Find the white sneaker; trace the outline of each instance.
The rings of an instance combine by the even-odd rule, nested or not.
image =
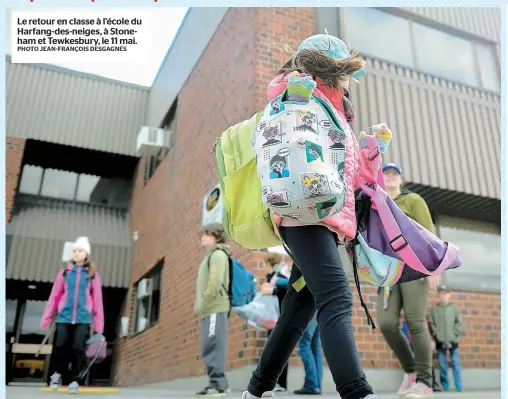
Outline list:
[[[423,383],[419,382],[412,386],[410,392],[407,393],[406,398],[409,399],[433,399],[434,397],[433,391],[430,387]]]
[[[60,374],[55,372],[50,378],[50,389],[54,391],[58,390],[61,386],[61,376]]]
[[[79,392],[79,384],[75,381],[73,381],[68,387],[68,393],[71,394],[78,394]]]
[[[261,397],[261,398],[256,397],[248,392],[249,391],[245,391],[242,395],[242,399],[253,399],[270,398],[274,398],[275,396],[273,392],[265,392]]]
[[[286,392],[286,388],[284,388],[278,384],[276,384],[275,389],[274,387],[273,392]]]
[[[208,387],[207,387],[202,391],[199,392],[195,395],[199,398],[222,398],[226,396],[227,395],[227,391],[225,388],[224,390],[216,388]]]
[[[404,378],[402,383],[397,393],[400,398],[406,398],[406,396],[410,391],[412,387],[416,384],[416,379],[417,375],[416,373],[413,373],[409,374],[404,374]]]

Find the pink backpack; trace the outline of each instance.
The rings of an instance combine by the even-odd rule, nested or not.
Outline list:
[[[107,343],[106,339],[103,334],[98,333],[89,338],[86,343],[86,349],[85,353],[88,364],[86,368],[80,373],[80,378],[84,378],[94,364],[99,364],[105,360],[107,356]]]
[[[458,248],[450,242],[445,242],[424,228],[404,213],[385,191],[381,165],[380,143],[376,134],[366,136],[363,141],[364,147],[360,154],[360,165],[357,186],[355,207],[357,222],[357,233],[355,239],[346,244],[346,249],[353,265],[356,283],[359,290],[358,274],[377,287],[390,286],[440,274],[446,270],[459,267],[461,263],[458,257]],[[360,294],[361,305],[366,311],[369,321],[375,329],[372,319]]]

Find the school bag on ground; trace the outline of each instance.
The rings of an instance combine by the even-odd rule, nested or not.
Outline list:
[[[339,212],[344,206],[346,194],[346,186],[344,181],[346,148],[346,135],[333,108],[326,100],[312,94],[318,84],[309,76],[300,76],[297,71],[289,75],[286,89],[265,106],[253,137],[254,152],[257,159],[257,171],[262,187],[262,200],[264,205],[280,216],[297,220],[306,223],[316,223]]]
[[[381,158],[378,139],[375,134],[366,136],[364,141],[365,147],[360,154],[360,164],[363,159],[368,161],[371,168],[371,174],[361,168],[357,184],[361,187],[356,193],[357,234],[354,240],[346,243],[346,249],[353,264],[354,270],[372,284],[379,286],[389,286],[440,274],[446,270],[459,267],[461,263],[458,257],[458,248],[450,242],[445,242],[427,230],[405,214],[388,195],[385,190],[383,176],[381,170]]]
[[[245,305],[249,303],[253,300],[256,293],[256,279],[253,273],[245,269],[243,265],[239,261],[228,256],[229,264],[229,287],[223,287],[227,292],[231,303],[231,307],[235,307]],[[208,258],[208,267],[210,267],[210,261],[211,257]]]

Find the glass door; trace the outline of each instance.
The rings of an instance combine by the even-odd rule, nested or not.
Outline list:
[[[44,383],[47,378],[48,368],[50,357],[52,350],[52,345],[46,344],[41,351],[39,356],[35,356],[46,334],[40,327],[40,321],[45,305],[45,301],[38,301],[28,300],[21,306],[16,334],[12,340],[11,348],[12,356],[12,381],[21,382],[39,382]],[[51,336],[48,342],[51,342]]]
[[[6,383],[10,382],[12,378],[12,354],[11,347],[15,340],[16,332],[16,318],[18,311],[18,300],[6,300],[6,364]]]

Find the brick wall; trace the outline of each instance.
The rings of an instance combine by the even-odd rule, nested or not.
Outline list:
[[[201,217],[201,202],[205,193],[217,183],[216,167],[211,148],[216,137],[227,127],[249,117],[266,103],[266,86],[286,58],[279,44],[284,36],[299,40],[316,32],[315,10],[311,8],[233,8],[228,12],[179,95],[174,146],[145,187],[144,180],[144,161],[140,162],[131,205],[131,227],[140,234],[133,248],[132,282],[138,281],[160,258],[165,257],[162,288],[160,323],[135,337],[125,340],[120,346],[117,370],[117,384],[122,385],[135,385],[204,374],[205,370],[199,355],[200,324],[193,312],[196,273],[202,254],[199,248],[199,232]],[[464,367],[500,367],[500,295],[461,293],[456,299],[465,316],[467,333],[462,346]],[[228,351],[228,369],[255,364],[264,345],[266,334],[249,328],[240,318],[233,314],[229,322]],[[364,367],[399,367],[377,330],[373,332],[367,325],[365,315],[355,295],[353,321],[361,359]],[[264,254],[250,252],[234,247],[234,255],[261,278],[266,274],[261,261]],[[375,289],[370,286],[363,286],[364,297],[375,318]],[[132,316],[133,298],[131,289],[124,313]],[[296,350],[290,364],[301,365]]]
[[[501,299],[499,294],[457,292],[452,294],[452,299],[458,306],[463,316],[465,325],[465,334],[460,344],[462,364],[463,368],[501,368]],[[351,287],[354,299],[353,312],[353,323],[359,355],[363,366],[369,368],[399,368],[398,362],[384,340],[379,329],[373,330],[368,326],[364,310],[361,308],[354,284],[352,282]],[[370,285],[362,284],[362,295],[372,316],[376,321],[376,288]],[[429,308],[438,302],[438,293],[431,293]],[[302,365],[295,350],[290,365]]]
[[[174,146],[145,187],[143,181],[144,165],[140,164],[134,187],[131,209],[131,228],[139,232],[139,238],[133,249],[132,281],[136,281],[162,257],[166,259],[163,274],[161,317],[157,325],[122,344],[118,367],[118,383],[131,385],[159,381],[203,373],[203,366],[199,358],[199,321],[193,312],[195,278],[202,253],[199,247],[202,198],[218,181],[214,156],[211,152],[215,139],[229,126],[255,114],[254,56],[255,52],[254,22],[256,10],[251,8],[237,8],[228,12],[197,64],[179,95],[174,142]],[[234,367],[243,365],[249,357],[249,340],[243,324],[238,318],[231,321],[229,366]],[[235,248],[235,254],[248,264],[250,255]]]
[[[6,223],[9,223],[11,219],[12,210],[21,172],[22,161],[25,145],[25,140],[6,137]]]

